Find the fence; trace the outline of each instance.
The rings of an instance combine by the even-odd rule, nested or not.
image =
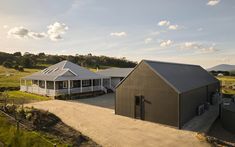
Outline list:
[[[9,119],[13,121],[14,121],[15,125],[16,123],[17,129],[18,130],[19,130],[21,126],[22,130],[24,129],[34,134],[40,138],[44,141],[50,144],[52,144],[50,145],[54,147],[58,146],[54,143],[45,138],[36,132],[32,131],[32,128],[29,127],[20,122],[13,117],[1,110],[0,109],[0,113],[4,115]],[[1,145],[1,140],[0,142],[0,147]],[[4,143],[2,143],[3,145],[4,147]]]

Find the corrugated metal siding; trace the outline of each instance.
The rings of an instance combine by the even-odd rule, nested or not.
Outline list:
[[[195,116],[197,115],[197,108],[199,105],[207,102],[207,86],[205,86],[203,87],[189,91],[190,92],[186,92],[182,94],[181,95],[181,125],[183,125],[184,124]]]
[[[218,83],[220,82],[208,85],[208,95],[210,96],[215,92],[218,90],[219,92],[220,88],[220,83]]]
[[[116,114],[118,114],[130,117],[134,117],[134,104],[135,106],[134,100],[135,96],[143,95],[147,101],[145,104],[145,120],[151,121],[173,126],[178,127],[178,94],[149,68],[143,61],[125,80],[116,90]]]

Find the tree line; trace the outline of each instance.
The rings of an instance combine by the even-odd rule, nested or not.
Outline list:
[[[3,65],[4,67],[11,68],[15,68],[16,70],[23,71],[24,68],[44,68],[48,65],[55,64],[61,61],[66,60],[70,61],[84,67],[93,68],[99,68],[116,67],[120,67],[125,68],[132,67],[136,66],[137,62],[130,61],[125,58],[126,57],[120,58],[111,57],[103,56],[95,56],[91,54],[86,55],[82,55],[76,54],[75,56],[69,55],[52,55],[43,53],[34,54],[27,52],[26,51],[23,55],[21,52],[10,53],[0,52],[0,65]]]
[[[219,76],[217,75],[222,74],[224,76],[235,76],[235,71],[215,71],[213,70],[209,72],[211,73],[211,74],[215,76]]]

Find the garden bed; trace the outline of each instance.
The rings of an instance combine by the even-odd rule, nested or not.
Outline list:
[[[11,117],[11,124],[17,123],[13,121],[17,120],[26,130],[30,131],[35,131],[42,135],[43,137],[52,142],[61,145],[83,146],[100,146],[97,144],[89,138],[83,135],[79,132],[70,127],[65,124],[57,117],[51,113],[47,111],[43,111],[32,108],[25,107],[17,105],[7,104],[7,106],[5,107],[1,106],[1,111],[2,111]],[[8,141],[7,145],[11,144]],[[2,132],[5,133],[9,133],[7,132]],[[0,138],[1,140],[1,136],[0,134]]]

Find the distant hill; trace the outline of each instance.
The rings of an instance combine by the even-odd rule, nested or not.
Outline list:
[[[10,68],[14,68],[18,70],[22,70],[22,68],[35,68],[42,69],[49,65],[55,64],[64,60],[67,60],[84,67],[97,69],[96,68],[102,69],[111,67],[132,68],[136,66],[137,62],[132,61],[128,60],[124,57],[120,58],[111,57],[102,55],[100,56],[93,55],[90,53],[86,55],[78,55],[80,54],[72,55],[54,55],[46,54],[42,52],[37,54],[34,54],[27,52],[23,54],[20,52],[10,53],[0,52],[0,65],[2,65],[5,67]]]
[[[214,71],[212,70],[217,71],[234,71],[235,69],[235,65],[223,64],[219,64],[221,65],[217,65],[213,67],[207,69],[207,71]]]

